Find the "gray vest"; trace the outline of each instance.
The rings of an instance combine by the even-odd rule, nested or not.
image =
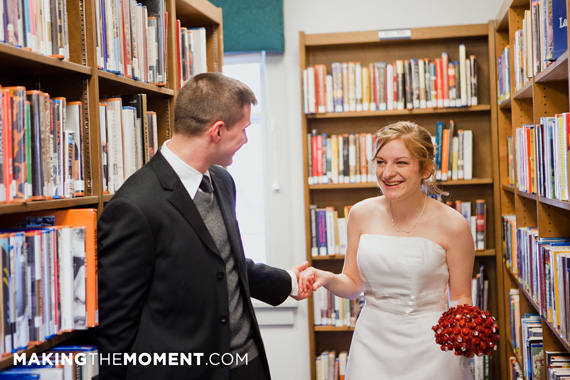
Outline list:
[[[244,301],[239,284],[239,277],[238,270],[234,256],[232,253],[226,228],[216,196],[212,193],[206,193],[199,189],[194,200],[199,212],[213,239],[225,263],[228,294],[230,333],[230,349],[234,357],[238,353],[243,358],[247,352],[248,363],[259,355],[252,333],[252,323],[250,314],[245,311],[244,305]],[[233,368],[237,366],[234,361],[230,367]],[[238,364],[243,364],[243,361]]]

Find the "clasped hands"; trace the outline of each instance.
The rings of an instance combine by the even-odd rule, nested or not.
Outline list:
[[[313,267],[309,267],[307,260],[305,262],[290,269],[296,275],[298,282],[298,295],[291,297],[299,301],[305,299],[311,295],[313,291],[315,291],[320,287],[324,285],[323,276],[320,274],[323,272]]]

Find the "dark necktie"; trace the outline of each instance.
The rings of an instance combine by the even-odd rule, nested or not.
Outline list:
[[[203,192],[207,193],[211,193],[213,192],[213,188],[210,182],[210,180],[207,176],[203,175],[201,182],[199,186],[199,187]]]

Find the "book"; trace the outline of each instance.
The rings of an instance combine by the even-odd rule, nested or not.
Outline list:
[[[485,239],[486,235],[485,231],[486,227],[486,205],[485,200],[479,199],[475,203],[476,217],[476,250],[485,250]]]

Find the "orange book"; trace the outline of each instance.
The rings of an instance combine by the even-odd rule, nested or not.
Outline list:
[[[444,129],[442,136],[442,146],[441,169],[441,180],[444,181],[448,180],[448,164],[449,160],[448,157],[450,153],[449,129]]]

